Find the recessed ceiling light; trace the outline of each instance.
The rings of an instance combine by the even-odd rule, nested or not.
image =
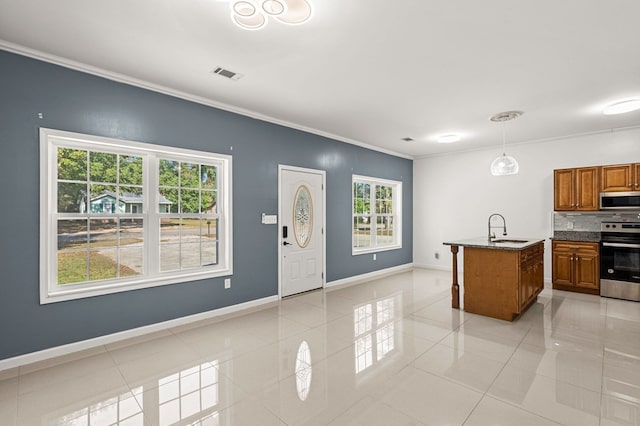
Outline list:
[[[614,103],[609,105],[604,108],[603,113],[605,115],[612,115],[625,113],[634,111],[640,109],[640,99],[633,99]]]
[[[400,140],[402,140],[406,142],[410,142],[415,140],[414,139],[410,137],[405,137]]]
[[[451,143],[460,141],[461,139],[460,135],[456,134],[446,134],[438,137],[437,140],[438,143]]]

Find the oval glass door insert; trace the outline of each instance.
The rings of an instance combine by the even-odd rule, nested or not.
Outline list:
[[[313,204],[310,192],[307,186],[303,185],[300,185],[297,190],[294,199],[293,215],[294,233],[297,244],[302,248],[307,247],[310,242],[313,228]]]

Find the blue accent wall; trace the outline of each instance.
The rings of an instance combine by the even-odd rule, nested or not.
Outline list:
[[[277,214],[278,163],[325,170],[327,176],[326,277],[328,282],[412,262],[412,161],[135,87],[0,50],[0,197],[4,202],[0,209],[0,360],[40,350],[266,297],[277,295],[277,226],[261,224],[261,213]],[[225,291],[222,278],[190,282],[44,305],[39,304],[39,132],[40,127],[233,155],[233,216],[234,271],[231,288]],[[356,174],[403,181],[403,248],[379,253],[375,262],[372,255],[351,256],[351,177]]]

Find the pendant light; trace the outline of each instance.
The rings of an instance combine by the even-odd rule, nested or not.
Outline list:
[[[491,164],[490,170],[492,175],[496,176],[500,176],[517,174],[519,171],[519,165],[516,159],[513,157],[506,155],[506,132],[505,125],[506,121],[514,120],[523,114],[521,111],[508,111],[506,112],[498,113],[491,117],[490,116],[490,121],[495,122],[502,123],[503,144],[502,155],[496,158]]]

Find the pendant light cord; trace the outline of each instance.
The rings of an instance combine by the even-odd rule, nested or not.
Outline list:
[[[506,134],[505,121],[502,121],[502,125],[503,143],[503,152],[502,157],[506,156]]]

